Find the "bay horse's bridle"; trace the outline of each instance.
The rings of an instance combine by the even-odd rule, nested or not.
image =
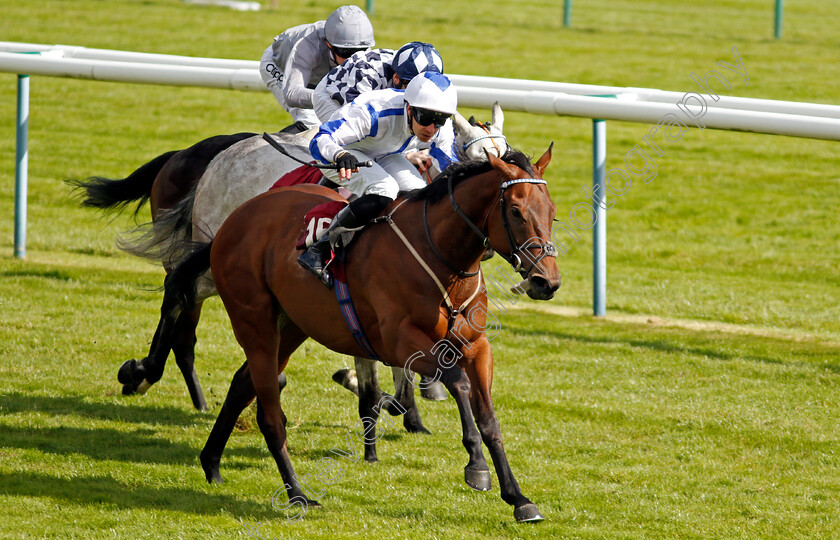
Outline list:
[[[534,178],[521,178],[505,181],[500,186],[498,204],[495,200],[488,210],[482,224],[482,228],[488,226],[489,218],[495,206],[499,204],[510,250],[510,254],[498,253],[525,279],[539,264],[542,259],[549,256],[557,257],[557,247],[551,242],[529,242],[525,244],[518,244],[511,229],[505,206],[504,194],[509,187],[523,183],[547,185],[546,180]],[[481,290],[481,280],[479,279],[474,292],[459,307],[455,307],[446,289],[431,269],[423,260],[393,220],[393,214],[409,199],[404,199],[387,214],[374,219],[374,223],[387,222],[409,251],[431,278],[441,293],[449,313],[448,319],[450,332],[457,315],[467,308]],[[427,215],[428,198],[423,201],[423,222],[428,244],[437,258],[448,268],[461,278],[475,277],[480,274],[480,268],[474,272],[466,272],[457,268],[441,254],[432,241]],[[447,179],[450,202],[456,213],[461,216],[480,239],[485,248],[490,245],[489,238],[461,209],[454,198],[453,176],[449,175]],[[528,254],[527,258],[532,261],[531,268],[525,269],[522,265],[522,258],[517,254],[536,247],[540,249],[540,256],[535,259]]]
[[[511,186],[523,183],[547,185],[546,180],[534,178],[519,178],[506,181],[501,184],[498,198],[504,229],[506,233],[509,245],[509,254],[498,252],[523,278],[527,278],[529,273],[538,266],[541,260],[546,257],[556,257],[558,253],[556,246],[551,241],[545,242],[529,242],[522,244],[518,244],[512,232],[506,210],[504,192]],[[463,212],[454,197],[453,177],[451,174],[448,178],[448,188],[450,202],[454,210],[469,226],[479,238],[485,248],[490,246],[489,236],[485,234],[482,229],[486,227],[491,213],[497,202],[493,203],[487,213],[480,228]],[[434,254],[451,270],[462,278],[476,276],[478,272],[465,272],[457,268],[439,252],[432,241],[431,235],[427,218],[427,201],[424,199],[423,219],[427,240]],[[519,254],[534,248],[540,248],[540,256],[535,259],[528,254],[524,256],[533,262],[529,268],[524,268]]]

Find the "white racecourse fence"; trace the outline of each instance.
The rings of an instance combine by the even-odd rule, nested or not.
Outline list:
[[[588,85],[449,74],[458,91],[459,106],[489,109],[497,100],[504,110],[593,119],[593,190],[591,203],[579,203],[570,210],[569,220],[582,230],[593,228],[593,311],[595,315],[605,315],[606,281],[606,207],[606,194],[623,195],[608,183],[611,176],[622,176],[627,186],[632,175],[648,182],[656,172],[656,164],[647,154],[664,155],[655,140],[656,134],[676,142],[689,127],[742,131],[840,141],[840,106],[720,96],[711,87],[730,89],[732,80],[739,78],[748,86],[749,74],[734,46],[731,51],[736,64],[718,60],[721,70],[709,70],[703,77],[690,73],[699,91],[675,92],[653,89]],[[103,81],[232,89],[250,91],[267,91],[258,72],[259,61],[228,60],[86,48],[74,46],[0,42],[0,72],[18,73],[18,115],[15,254],[21,257],[25,254],[26,148],[28,108],[28,76],[35,75],[89,79]],[[642,141],[648,149],[637,145],[624,157],[625,170],[618,168],[605,171],[606,138],[605,119],[654,124]],[[578,234],[562,219],[551,233],[562,253],[566,250],[556,236],[562,230],[576,240]],[[582,204],[591,215],[588,223],[580,224],[576,216]]]

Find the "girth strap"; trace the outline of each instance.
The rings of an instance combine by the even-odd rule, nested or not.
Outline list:
[[[375,352],[367,339],[359,321],[349,292],[349,288],[347,284],[335,278],[334,283],[335,292],[341,312],[355,340],[362,350],[365,351],[369,358],[375,360],[379,360],[379,356]]]

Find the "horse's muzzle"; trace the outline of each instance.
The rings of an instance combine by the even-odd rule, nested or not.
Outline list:
[[[549,300],[553,298],[554,294],[560,286],[561,282],[560,275],[558,273],[556,283],[541,275],[533,275],[529,277],[528,282],[530,286],[527,291],[527,295],[531,298],[537,300]]]

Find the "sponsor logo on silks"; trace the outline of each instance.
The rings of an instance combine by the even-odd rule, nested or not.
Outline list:
[[[283,77],[283,72],[276,67],[273,63],[268,63],[265,68],[267,72],[274,78],[282,83]]]

